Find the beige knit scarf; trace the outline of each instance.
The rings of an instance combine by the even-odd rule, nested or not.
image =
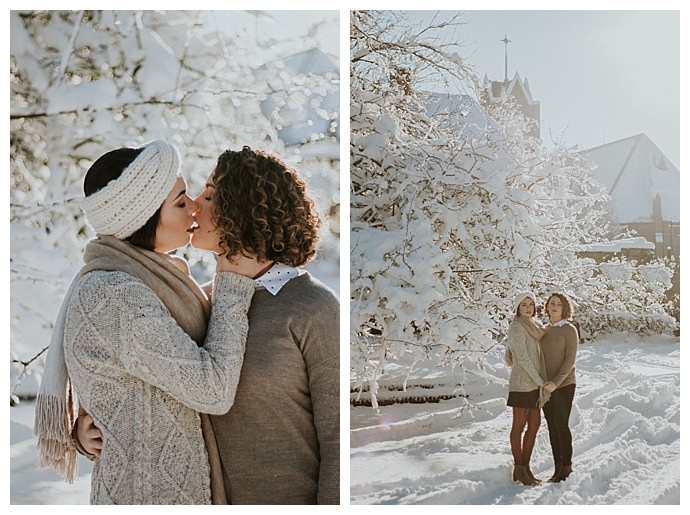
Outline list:
[[[513,319],[522,325],[522,326],[531,337],[538,342],[539,342],[544,335],[545,331],[540,323],[533,319],[524,316],[516,315]]]
[[[139,248],[112,236],[100,236],[86,244],[84,255],[84,265],[74,277],[58,314],[47,356],[42,380],[36,404],[34,432],[38,439],[39,467],[53,466],[71,483],[77,478],[77,451],[71,435],[75,420],[75,400],[64,357],[63,343],[66,312],[74,288],[84,274],[95,270],[122,271],[135,276],[154,291],[169,310],[182,329],[201,346],[204,342],[211,306],[207,296],[192,277],[184,259]],[[211,467],[211,488],[213,504],[226,504],[219,454],[209,415],[200,413],[202,429]]]
[[[532,318],[516,315],[513,320],[519,323],[535,341],[540,342],[541,338],[545,335],[545,331],[540,323]],[[539,397],[537,403],[537,408],[542,408],[550,398],[550,393],[540,386],[539,389]],[[547,377],[545,360],[539,344],[537,347],[539,354],[539,366],[538,366],[540,375],[545,378]]]

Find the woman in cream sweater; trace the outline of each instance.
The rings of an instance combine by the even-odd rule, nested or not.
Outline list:
[[[102,155],[85,174],[83,210],[98,236],[85,246],[84,265],[72,282],[58,316],[37,401],[35,431],[39,438],[39,465],[54,465],[70,482],[76,478],[76,445],[70,434],[75,424],[73,400],[78,398],[80,411],[88,412],[102,433],[102,447],[93,459],[91,504],[207,504],[224,501],[222,491],[212,491],[210,456],[215,437],[204,428],[199,412],[224,414],[233,403],[244,355],[248,326],[247,311],[254,292],[252,263],[249,271],[225,259],[219,259],[215,277],[213,306],[191,276],[186,262],[167,253],[188,244],[194,227],[195,202],[188,196],[176,149],[163,141],[155,141],[139,149],[121,148]]]
[[[511,407],[513,415],[510,436],[510,442],[514,463],[513,480],[526,485],[534,485],[541,481],[533,475],[530,467],[530,461],[541,419],[540,412],[541,408],[548,398],[546,372],[539,342],[544,333],[542,326],[533,318],[536,313],[536,299],[532,292],[523,292],[517,296],[514,302],[515,315],[509,326],[506,360],[511,367],[507,405]]]

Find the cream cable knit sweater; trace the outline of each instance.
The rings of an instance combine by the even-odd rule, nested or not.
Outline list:
[[[546,380],[546,375],[545,370],[540,370],[540,347],[538,342],[528,334],[526,330],[516,321],[512,321],[509,326],[508,337],[509,347],[513,356],[513,362],[509,379],[509,391],[518,392],[526,392],[537,390],[542,383]]]
[[[103,447],[101,457],[93,463],[91,504],[210,504],[209,464],[197,412],[224,414],[233,403],[244,354],[248,324],[246,315],[254,290],[253,280],[236,274],[216,273],[212,313],[204,346],[200,347],[180,328],[157,296],[139,280],[124,272],[95,271],[85,275],[76,288],[68,309],[65,333],[65,358],[78,398],[103,433]]]

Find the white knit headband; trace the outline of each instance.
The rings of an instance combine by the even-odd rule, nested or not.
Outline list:
[[[535,295],[531,292],[526,291],[521,293],[516,296],[514,303],[514,308],[517,310],[519,307],[521,302],[527,298],[530,298],[535,304],[536,306],[536,299]]]
[[[99,235],[111,235],[124,240],[142,227],[163,203],[171,191],[179,175],[180,161],[176,148],[163,141],[157,140],[146,145],[144,149],[116,180],[111,181],[103,188],[85,198],[81,205],[89,223]]]

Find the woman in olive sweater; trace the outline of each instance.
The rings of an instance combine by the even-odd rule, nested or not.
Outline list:
[[[570,299],[563,292],[557,292],[550,295],[546,303],[545,309],[549,322],[545,329],[545,334],[540,342],[545,362],[548,380],[555,385],[555,390],[551,393],[550,400],[544,405],[543,410],[547,423],[555,468],[554,474],[548,481],[559,482],[565,480],[572,471],[572,436],[569,424],[569,420],[575,392],[576,382],[575,364],[579,338],[577,328],[571,323],[573,311]]]
[[[192,238],[192,246],[222,254],[252,256],[263,270],[256,278],[257,287],[249,311],[249,330],[243,366],[233,407],[226,414],[211,417],[218,443],[229,504],[339,504],[340,441],[339,374],[339,302],[334,292],[302,268],[315,257],[321,222],[312,199],[307,194],[306,185],[295,170],[276,156],[244,146],[240,151],[223,151],[197,200],[200,209],[196,217],[199,226]]]

